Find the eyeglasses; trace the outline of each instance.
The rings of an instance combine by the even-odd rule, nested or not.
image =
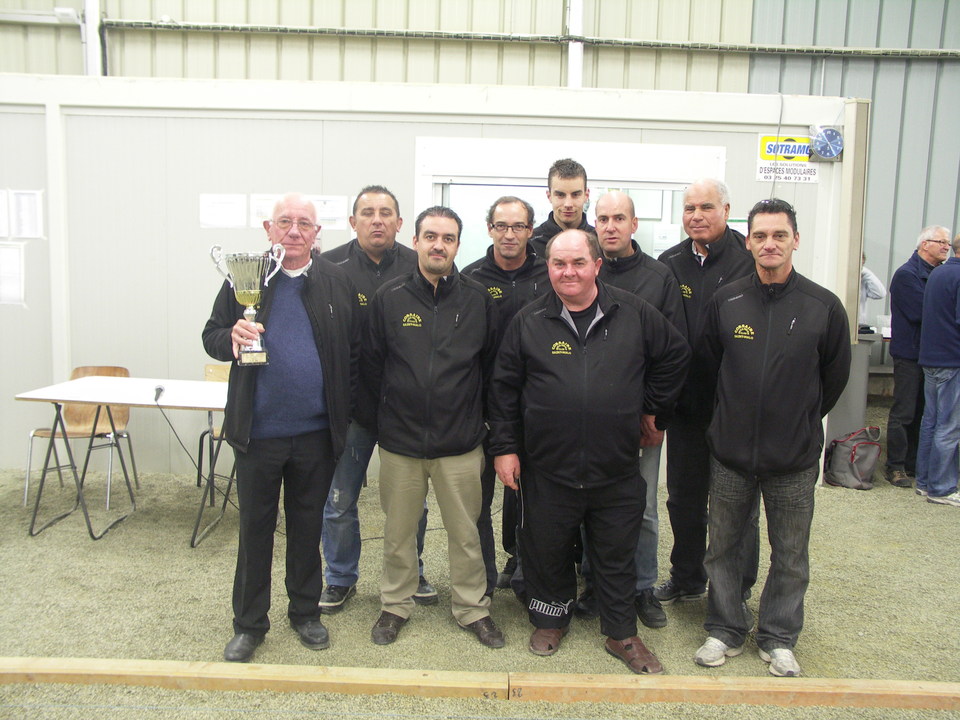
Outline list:
[[[515,234],[519,234],[530,228],[530,226],[522,223],[518,223],[510,225],[503,223],[495,223],[491,226],[497,233],[504,233],[510,228]]]
[[[950,241],[940,240],[927,240],[924,242],[929,242],[937,244],[946,247],[950,245]]]
[[[294,224],[296,224],[300,232],[306,233],[315,232],[319,229],[319,226],[306,220],[299,220],[295,222],[289,218],[282,218],[272,221],[277,228],[284,231],[289,231]]]

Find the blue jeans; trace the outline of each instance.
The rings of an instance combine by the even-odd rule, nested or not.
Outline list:
[[[351,422],[347,432],[345,448],[336,466],[323,514],[322,551],[327,564],[325,576],[327,584],[347,587],[355,585],[359,577],[359,561],[361,549],[361,540],[357,504],[372,453],[377,441],[377,436],[355,422]],[[418,527],[417,540],[418,556],[422,555],[427,519],[426,504]],[[420,574],[423,575],[423,565],[420,559]]]
[[[760,600],[757,645],[766,652],[779,648],[794,648],[803,624],[803,600],[809,581],[809,540],[814,508],[814,490],[819,471],[818,466],[796,473],[779,476],[745,476],[711,458],[711,483],[709,505],[709,541],[705,561],[709,582],[707,618],[704,626],[709,635],[732,647],[740,647],[744,642],[748,629],[742,609],[742,546],[751,540],[750,516],[755,506],[758,488],[762,495],[771,549],[771,564]]]
[[[924,387],[925,405],[921,428],[917,459],[917,488],[927,490],[930,496],[941,497],[956,492],[958,484],[958,468],[960,464],[960,405],[960,368],[923,368],[925,379]]]

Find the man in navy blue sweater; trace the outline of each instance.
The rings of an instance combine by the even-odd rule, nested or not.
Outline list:
[[[319,601],[323,584],[320,551],[323,511],[336,461],[343,451],[357,384],[359,345],[356,289],[340,268],[310,253],[319,228],[313,203],[293,193],[280,200],[264,226],[270,246],[280,243],[286,249],[281,268],[263,292],[256,323],[248,323],[229,283],[223,283],[202,336],[206,352],[219,361],[232,361],[223,429],[227,440],[235,450],[239,507],[239,546],[233,592],[234,636],[225,647],[224,659],[235,662],[249,661],[269,629],[271,570],[280,491],[283,485],[286,526],[286,582],[289,622],[304,646],[318,651],[329,646],[328,632],[320,620]],[[240,348],[250,346],[261,334],[270,359],[267,365],[239,365],[236,361]]]
[[[960,256],[960,234],[952,242],[953,256],[930,273],[925,288],[923,304],[923,319],[920,342],[919,363],[923,369],[925,405],[918,443],[916,493],[927,498],[928,502],[960,507],[960,495],[957,491],[960,435]]]
[[[915,471],[920,423],[924,407],[923,373],[918,363],[923,307],[924,290],[930,271],[944,261],[949,253],[949,229],[939,226],[928,226],[920,232],[915,253],[894,273],[889,289],[891,300],[891,338],[889,350],[894,363],[894,378],[893,401],[888,417],[886,476],[892,485],[910,488]]]

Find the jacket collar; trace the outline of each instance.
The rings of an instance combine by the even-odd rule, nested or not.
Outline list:
[[[611,273],[616,273],[627,272],[644,263],[645,254],[635,240],[631,239],[631,243],[634,253],[626,257],[609,259],[604,256],[603,263]]]
[[[379,271],[381,272],[393,265],[397,258],[399,253],[399,246],[396,240],[390,249],[386,250],[379,264],[373,261],[361,247],[357,238],[354,238],[351,242],[349,252],[356,257],[359,262],[369,270],[375,272]]]
[[[765,284],[761,282],[759,276],[755,270],[752,276],[754,286],[760,290],[764,299],[778,299],[789,292],[794,289],[797,284],[799,277],[794,267],[792,268],[789,276],[784,283],[777,283]]]
[[[598,278],[596,282],[598,290],[598,303],[601,313],[605,315],[619,307],[619,302],[612,297],[607,286]],[[565,307],[556,292],[551,289],[551,293],[547,298],[545,317],[555,318],[560,317]]]

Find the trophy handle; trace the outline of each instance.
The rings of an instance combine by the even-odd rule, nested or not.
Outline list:
[[[276,243],[268,254],[275,264],[274,269],[266,275],[264,282],[264,287],[268,286],[269,282],[279,271],[283,260],[285,256],[285,249],[283,245],[279,243]]]
[[[210,256],[216,266],[216,268],[221,275],[227,280],[231,287],[235,287],[233,281],[229,274],[223,270],[222,265],[223,260],[222,247],[218,245],[213,245],[210,250]]]

